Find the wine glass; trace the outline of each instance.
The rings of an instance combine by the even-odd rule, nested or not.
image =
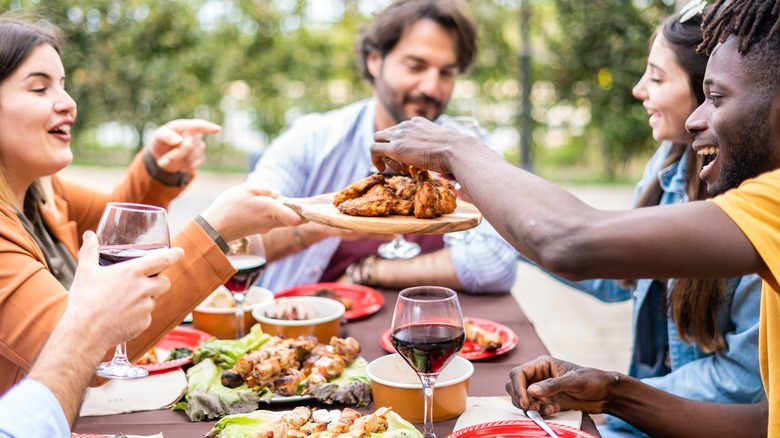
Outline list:
[[[241,338],[246,335],[244,303],[247,292],[261,276],[266,266],[266,256],[264,246],[259,235],[247,237],[227,243],[230,249],[226,257],[237,271],[224,285],[232,293],[236,304],[235,309],[237,328],[236,338]]]
[[[456,292],[449,288],[433,286],[420,286],[404,289],[399,293],[393,316],[391,330],[391,341],[394,348],[417,373],[422,383],[424,398],[424,430],[423,435],[427,438],[435,438],[433,427],[433,388],[438,375],[461,349],[465,341],[465,334],[462,313]]]
[[[96,232],[99,244],[99,264],[106,266],[144,256],[170,247],[170,239],[166,209],[150,205],[115,202],[110,202],[106,206],[101,218]],[[148,371],[144,368],[129,362],[126,352],[126,342],[117,345],[113,359],[109,362],[100,363],[95,373],[101,377],[119,379],[133,379],[147,377]]]
[[[385,259],[407,259],[415,257],[420,254],[421,250],[420,246],[416,243],[407,241],[402,234],[396,234],[392,240],[379,246],[378,250],[378,254]]]

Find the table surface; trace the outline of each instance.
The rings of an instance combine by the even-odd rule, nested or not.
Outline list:
[[[464,317],[474,317],[491,320],[507,326],[517,334],[519,339],[517,347],[507,353],[474,362],[475,370],[469,386],[469,396],[487,396],[506,395],[504,387],[512,367],[541,355],[547,354],[547,350],[534,330],[533,326],[522,311],[511,294],[499,295],[477,295],[461,293],[459,297]],[[152,435],[162,432],[165,438],[187,438],[203,436],[212,428],[214,422],[191,422],[182,411],[158,410],[98,417],[80,417],[74,429],[75,433]],[[393,291],[381,291],[387,302],[377,313],[343,324],[341,330],[341,336],[353,336],[361,343],[361,356],[369,361],[388,353],[379,344],[380,335],[390,326],[397,293]],[[453,430],[456,419],[434,423],[437,436],[444,437]],[[595,434],[589,416],[584,416],[583,429]],[[285,410],[293,408],[288,404],[273,404],[266,408],[273,410]],[[371,405],[358,409],[364,412],[373,412],[375,406]],[[340,408],[340,406],[322,406],[328,408]]]

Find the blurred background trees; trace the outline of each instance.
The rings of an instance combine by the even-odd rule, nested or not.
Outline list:
[[[359,27],[390,0],[96,0],[0,0],[0,10],[43,15],[61,28],[69,41],[62,58],[68,75],[68,89],[80,106],[72,145],[78,162],[126,162],[156,125],[177,117],[201,117],[223,124],[224,132],[210,140],[209,167],[245,170],[247,153],[260,151],[298,115],[335,108],[370,95],[370,89],[359,74],[352,45]],[[549,177],[561,177],[555,170],[565,166],[568,177],[609,180],[636,179],[640,164],[654,149],[644,109],[631,95],[631,88],[643,73],[650,35],[661,19],[675,10],[673,0],[463,0],[480,29],[480,54],[474,69],[459,81],[448,114],[476,116],[492,133],[494,142],[514,163],[519,163],[519,125],[521,94],[519,63],[521,6],[529,9],[532,77],[533,162],[537,172]]]

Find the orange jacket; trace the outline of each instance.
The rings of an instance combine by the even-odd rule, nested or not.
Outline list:
[[[0,394],[22,378],[41,349],[66,308],[68,292],[49,271],[42,252],[31,235],[26,231],[14,210],[0,205]],[[158,298],[151,326],[136,338],[127,343],[128,357],[138,359],[172,329],[212,291],[227,280],[234,271],[224,254],[203,229],[193,221],[172,239],[172,244],[185,250],[185,259],[164,273],[172,282],[171,291]],[[143,163],[142,154],[137,154],[124,179],[109,195],[54,177],[52,182],[59,219],[45,209],[41,210],[43,220],[54,236],[59,240],[76,256],[80,247],[82,233],[87,230],[95,230],[105,205],[109,200],[151,204],[166,207],[184,188],[163,186],[149,175]],[[105,355],[108,360],[113,353],[113,349]]]

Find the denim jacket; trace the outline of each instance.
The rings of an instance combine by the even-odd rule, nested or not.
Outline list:
[[[704,353],[697,345],[690,345],[681,340],[673,320],[661,308],[660,294],[665,290],[657,280],[639,279],[635,290],[621,288],[615,280],[590,280],[579,282],[562,281],[605,302],[634,300],[632,329],[634,342],[628,374],[650,385],[679,396],[696,400],[724,403],[753,403],[765,398],[759,369],[758,346],[759,312],[761,293],[761,281],[756,274],[728,280],[724,299],[718,311],[718,326],[725,337],[727,350],[711,354]],[[663,192],[660,205],[687,202],[685,178],[686,156],[664,169],[660,169],[671,148],[671,143],[663,142],[647,165],[642,180],[636,185],[635,196],[654,178],[659,178]],[[637,434],[641,433],[616,417],[606,416],[608,425],[616,429],[628,429]],[[671,283],[666,290],[671,290]]]

